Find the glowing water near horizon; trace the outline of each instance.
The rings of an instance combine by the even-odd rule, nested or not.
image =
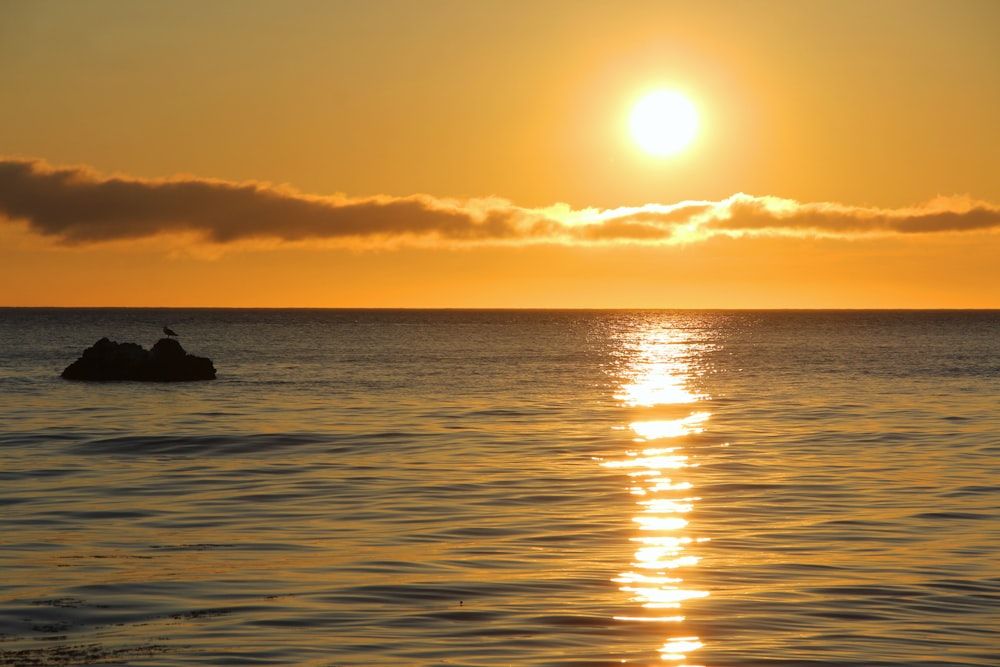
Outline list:
[[[187,664],[560,666],[661,665],[672,667],[959,665],[1000,665],[1000,312],[726,312],[94,310],[0,309],[0,664]],[[168,321],[188,351],[213,358],[220,373],[216,382],[168,385],[70,383],[57,378],[61,369],[101,335],[151,345]]]

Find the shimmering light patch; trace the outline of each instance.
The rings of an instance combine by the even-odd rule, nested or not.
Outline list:
[[[711,416],[711,412],[696,412],[684,418],[671,420],[640,421],[631,423],[630,428],[641,437],[648,440],[682,436],[694,433],[701,433],[704,429],[700,426]]]
[[[669,478],[657,478],[654,484],[649,487],[649,491],[655,492],[673,490],[683,490],[692,488],[692,484],[689,482],[683,482],[673,483]]]
[[[669,376],[660,375],[651,371],[660,370],[653,367],[647,375],[634,384],[626,385],[620,393],[615,395],[615,398],[632,407],[691,403],[698,400],[698,396],[685,388],[684,383]]]
[[[673,623],[683,621],[685,617],[683,616],[614,616],[614,620],[628,621],[651,622],[668,622]]]
[[[682,579],[672,577],[660,576],[652,576],[635,573],[627,573],[613,579],[612,581],[625,584],[640,583],[661,585],[678,583],[682,582]]]
[[[606,467],[615,468],[646,468],[633,476],[639,476],[643,475],[651,477],[657,476],[660,481],[664,479],[659,477],[659,470],[666,468],[675,469],[687,467],[687,456],[661,455],[652,456],[636,456],[628,459],[607,461],[602,464]]]
[[[649,608],[679,608],[681,601],[689,599],[703,597],[707,596],[707,592],[664,587],[662,586],[655,587],[635,588],[623,587],[623,590],[630,590],[640,593],[642,599],[646,600],[643,606]]]
[[[683,513],[690,512],[693,508],[692,500],[698,500],[695,498],[684,498],[679,500],[668,498],[659,498],[651,500],[638,502],[638,504],[645,507],[647,512],[654,513]]]
[[[674,558],[663,558],[646,552],[636,558],[641,561],[633,564],[640,568],[647,568],[651,570],[664,571],[670,569],[675,569],[683,567],[696,565],[700,559],[694,556],[682,556]]]
[[[630,541],[644,544],[660,546],[670,546],[684,544],[692,543],[692,538],[688,537],[660,536],[646,536],[645,535],[630,538]],[[706,540],[709,538],[698,538],[698,541]]]
[[[686,527],[688,522],[682,518],[638,516],[633,518],[633,521],[640,524],[642,530],[677,530]]]
[[[636,460],[636,465],[642,465],[654,470],[669,469],[677,469],[687,467],[687,456],[669,455],[657,455],[655,456],[642,457]]]
[[[667,557],[674,556],[680,552],[681,548],[679,546],[674,548],[664,547],[647,547],[639,549],[635,552],[635,566],[648,569],[661,571],[670,568],[670,561]]]
[[[686,659],[686,654],[704,646],[698,637],[677,637],[668,639],[664,646],[660,650],[662,660],[682,661]],[[697,667],[690,665],[678,665],[678,667]]]

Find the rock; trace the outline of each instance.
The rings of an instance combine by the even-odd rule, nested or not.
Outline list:
[[[149,352],[136,343],[117,343],[105,337],[99,340],[63,371],[62,377],[71,380],[100,381],[149,381],[162,382],[205,380],[216,379],[216,370],[211,359],[187,354],[178,341],[168,338],[161,338]]]

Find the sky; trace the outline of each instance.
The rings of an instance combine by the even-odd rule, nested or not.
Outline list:
[[[993,0],[731,0],[727,1],[397,0],[347,1],[173,0],[169,2],[0,0],[0,306],[441,307],[580,308],[1000,308],[1000,3]],[[689,146],[669,156],[650,153],[630,134],[629,115],[643,96],[663,89],[681,95],[696,109],[697,130]]]

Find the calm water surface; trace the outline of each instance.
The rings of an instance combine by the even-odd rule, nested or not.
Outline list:
[[[0,309],[0,665],[165,665],[752,666],[1000,665],[1000,312],[707,312]],[[190,353],[211,357],[220,373],[216,381],[169,384],[67,382],[58,373],[101,336],[152,346],[167,323]]]

